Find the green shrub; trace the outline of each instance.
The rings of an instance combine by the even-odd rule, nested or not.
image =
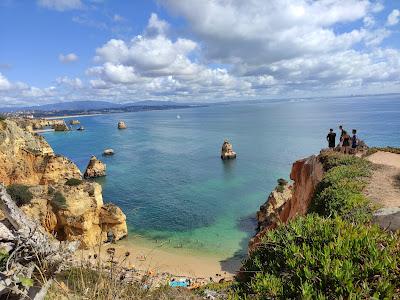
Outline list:
[[[374,226],[369,226],[350,224],[339,217],[327,219],[311,213],[305,217],[300,217],[267,233],[263,238],[260,247],[253,251],[244,264],[243,268],[247,276],[236,286],[237,298],[266,299],[366,299],[373,297],[377,299],[391,298],[400,292],[400,241],[399,236],[389,234]]]
[[[365,160],[357,157],[336,153],[323,155],[320,158],[326,172],[323,179],[318,185],[311,204],[310,211],[326,217],[333,216],[341,216],[345,219],[354,222],[363,223],[369,221],[372,215],[372,207],[370,202],[362,192],[367,183],[367,179],[371,174],[371,164]]]
[[[65,184],[69,186],[77,186],[81,184],[82,182],[82,180],[74,178],[71,178],[67,180]]]
[[[0,248],[0,272],[3,272],[5,270],[8,257],[9,257],[9,255],[5,250]]]
[[[31,192],[29,190],[29,186],[24,185],[20,184],[12,184],[7,187],[7,192],[16,203],[18,207],[28,203],[32,200],[33,196]]]
[[[53,202],[58,209],[65,209],[67,207],[66,200],[65,196],[59,191],[56,191],[54,194],[53,198]]]

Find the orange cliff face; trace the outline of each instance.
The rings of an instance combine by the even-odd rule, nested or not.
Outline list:
[[[0,121],[0,183],[7,186],[11,184],[23,184],[28,186],[33,197],[31,201],[21,206],[22,211],[45,228],[49,233],[53,233],[59,240],[80,240],[82,248],[89,248],[107,239],[107,233],[111,231],[115,239],[119,239],[127,235],[126,216],[116,205],[103,203],[101,186],[94,182],[82,181],[82,174],[76,165],[65,157],[54,154],[53,150],[43,137],[35,135],[20,127],[12,120]],[[68,179],[76,179],[76,184],[67,184]]]
[[[257,213],[258,227],[258,233],[249,241],[249,251],[255,248],[267,231],[274,229],[279,223],[285,223],[299,215],[305,215],[310,207],[311,201],[318,183],[322,180],[324,173],[323,167],[319,160],[318,156],[314,155],[295,162],[292,167],[290,177],[293,181],[293,185],[284,185],[280,191],[276,188],[269,196],[266,202],[262,205]]]

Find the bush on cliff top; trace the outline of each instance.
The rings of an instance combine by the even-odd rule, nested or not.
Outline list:
[[[20,184],[12,184],[7,187],[7,192],[15,202],[16,202],[17,206],[21,206],[25,204],[27,204],[32,200],[33,196],[31,192],[29,190],[29,186],[24,185]]]
[[[232,298],[271,299],[335,299],[342,298],[346,299],[391,298],[400,292],[400,250],[399,237],[385,232],[374,226],[362,226],[348,223],[339,217],[327,219],[311,213],[305,217],[298,218],[267,233],[263,238],[261,246],[252,253],[243,266],[248,278],[237,285],[237,295]]]
[[[367,182],[367,178],[371,175],[371,164],[366,160],[353,156],[346,155],[338,153],[329,153],[321,155],[320,159],[326,171],[324,177],[317,187],[311,206],[310,211],[326,217],[340,216],[349,221],[354,222],[363,223],[369,221],[372,215],[372,208],[370,202],[362,192]]]

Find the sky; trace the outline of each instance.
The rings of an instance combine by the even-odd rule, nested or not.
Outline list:
[[[101,100],[122,103],[145,100],[168,100],[184,102],[206,102],[303,97],[317,97],[391,93],[400,93],[400,0],[375,1],[367,0],[162,0],[0,0],[0,106],[20,106],[82,100]]]

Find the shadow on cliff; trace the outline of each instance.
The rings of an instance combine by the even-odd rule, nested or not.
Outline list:
[[[221,267],[222,271],[232,273],[234,274],[239,271],[242,264],[242,261],[246,258],[248,249],[248,243],[250,239],[254,236],[256,232],[257,222],[255,214],[250,215],[242,218],[238,220],[236,225],[238,229],[247,234],[240,242],[240,249],[235,252],[232,256],[220,262]]]

